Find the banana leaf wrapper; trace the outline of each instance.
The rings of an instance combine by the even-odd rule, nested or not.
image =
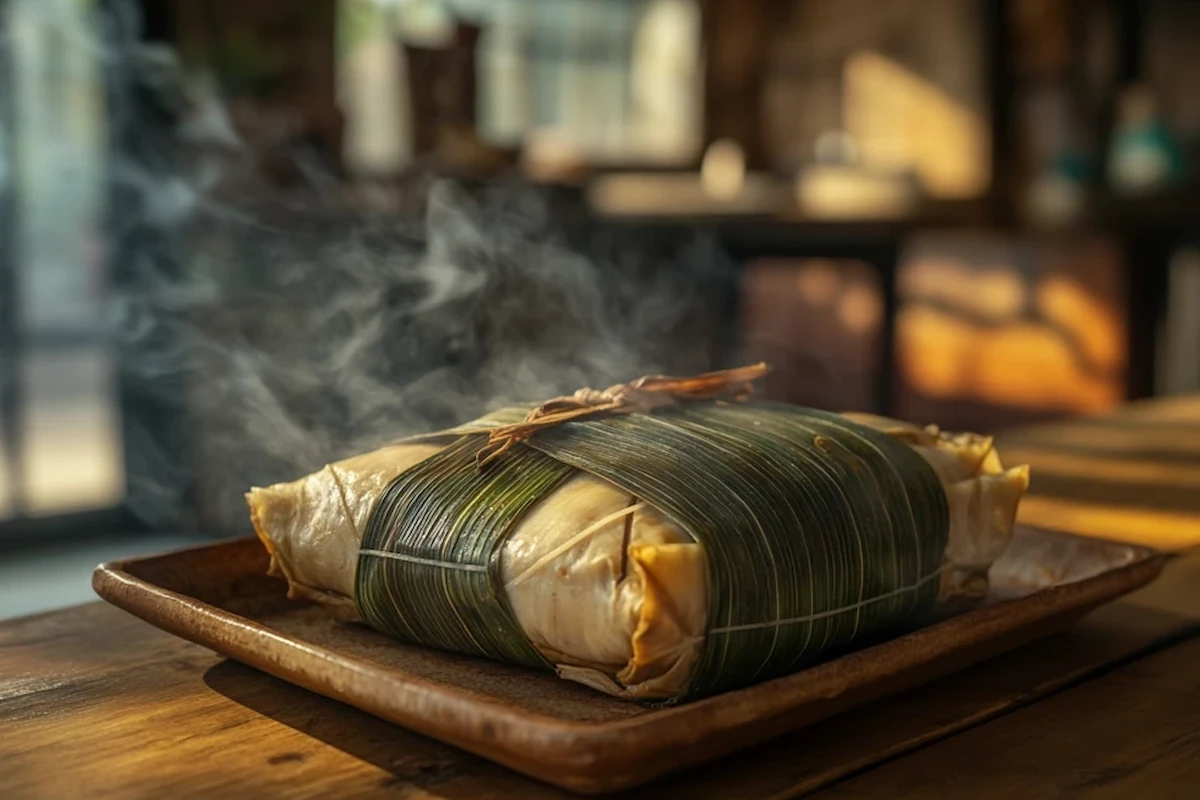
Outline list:
[[[530,408],[506,409],[449,431],[419,437],[333,464],[298,481],[250,490],[247,496],[255,529],[272,555],[271,571],[286,578],[292,594],[317,600],[346,619],[359,619],[399,640],[546,669],[609,694],[646,701],[673,702],[741,687],[792,672],[849,648],[917,626],[937,613],[981,601],[987,589],[987,570],[1010,540],[1020,498],[1028,487],[1028,468],[1004,469],[989,437],[941,432],[867,414],[840,414],[771,403],[709,400],[612,415],[584,415],[538,429],[497,456],[492,434],[529,417]]]

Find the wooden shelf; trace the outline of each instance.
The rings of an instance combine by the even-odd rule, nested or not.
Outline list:
[[[988,224],[989,202],[984,198],[961,201],[920,200],[901,213],[866,214],[859,216],[806,213],[796,202],[792,179],[768,174],[748,175],[745,191],[730,199],[713,198],[705,193],[696,173],[644,173],[629,177],[629,182],[621,191],[598,195],[596,188],[614,176],[603,176],[588,186],[589,206],[599,219],[636,224],[664,224],[697,226],[724,232],[771,237],[803,237],[893,236],[920,229],[936,227],[980,227]]]

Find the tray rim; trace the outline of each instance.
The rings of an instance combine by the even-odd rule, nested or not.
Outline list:
[[[865,694],[864,705],[892,692],[871,693],[870,687],[903,676],[952,656],[1060,617],[1083,614],[1154,581],[1172,555],[1148,547],[1022,525],[1031,531],[1124,549],[1133,555],[1128,562],[1084,578],[1040,589],[1022,597],[1001,600],[794,673],[753,686],[615,720],[592,722],[564,719],[416,675],[381,671],[379,663],[312,644],[256,621],[134,575],[131,570],[143,563],[258,542],[255,537],[238,537],[155,554],[136,556],[102,563],[93,571],[93,588],[102,599],[167,632],[299,686],[347,704],[408,729],[495,761],[526,775],[577,792],[595,794],[629,788],[736,750],[719,745],[713,754],[686,759],[657,771],[619,772],[634,749],[645,759],[645,742],[658,752],[699,746],[751,724],[769,732],[743,740],[745,748],[846,710],[841,708],[793,726],[786,721],[817,701],[835,700],[844,690],[849,675],[855,678],[849,691]],[[386,703],[370,702],[360,688],[386,686]],[[336,685],[314,672],[313,664],[342,670]],[[975,657],[954,672],[994,656]]]

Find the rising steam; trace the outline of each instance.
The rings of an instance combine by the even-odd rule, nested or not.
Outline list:
[[[252,158],[239,144],[213,92],[185,79],[171,52],[137,43],[136,20],[121,11],[101,18],[111,141],[109,250],[113,287],[112,329],[120,354],[121,382],[125,403],[131,508],[149,523],[242,534],[246,528],[242,493],[248,487],[301,476],[332,460],[379,446],[395,437],[461,421],[503,404],[547,398],[586,385],[603,387],[648,372],[692,372],[723,363],[720,340],[733,294],[732,266],[712,243],[697,235],[598,225],[570,195],[509,180],[476,186],[423,173],[405,183],[421,212],[411,216],[353,213],[320,182],[282,196],[254,176]]]

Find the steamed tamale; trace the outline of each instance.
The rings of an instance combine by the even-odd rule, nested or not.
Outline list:
[[[295,482],[252,490],[247,496],[255,529],[272,555],[272,571],[286,578],[291,589],[402,640],[556,670],[562,676],[613,694],[649,700],[674,700],[742,686],[794,671],[826,654],[918,624],[943,606],[982,599],[987,587],[987,569],[1006,547],[1029,475],[1025,467],[1004,470],[989,438],[918,427],[873,415],[832,413],[754,400],[746,395],[761,366],[686,379],[648,378],[600,392],[586,390],[530,408],[503,410],[453,430],[419,437],[336,463]]]

